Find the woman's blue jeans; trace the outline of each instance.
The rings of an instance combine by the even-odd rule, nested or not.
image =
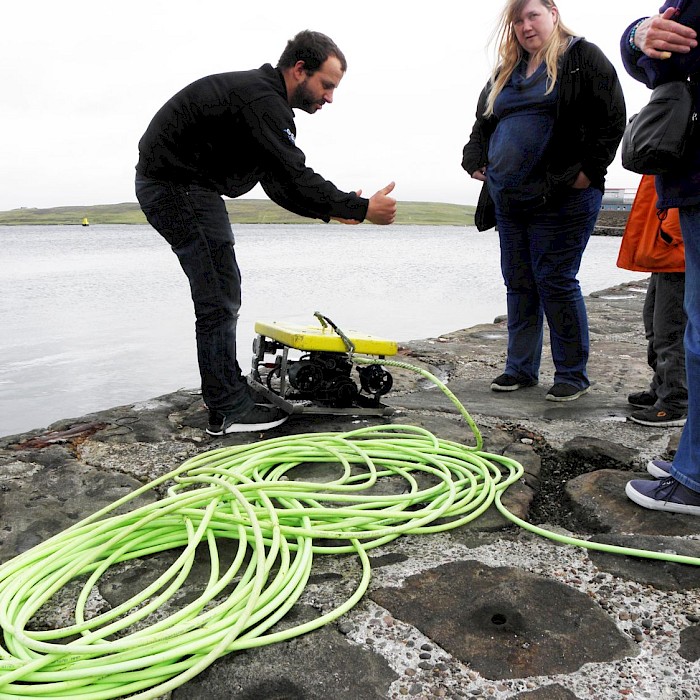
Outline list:
[[[684,305],[687,317],[687,321],[684,340],[688,391],[688,412],[677,452],[673,460],[671,475],[688,488],[700,492],[700,205],[679,208],[681,228],[685,249],[685,260],[686,264]]]
[[[497,207],[496,213],[501,252],[501,268],[507,291],[508,345],[505,373],[523,379],[538,380],[543,342],[543,323],[545,316],[549,326],[552,357],[555,368],[554,382],[570,384],[580,389],[590,386],[586,369],[589,353],[589,335],[586,309],[577,277],[582,257],[600,211],[602,192],[590,187],[582,190],[569,189],[537,212],[515,214]]]
[[[236,329],[241,300],[241,278],[234,250],[234,238],[224,201],[216,192],[197,185],[181,185],[136,176],[136,195],[147,220],[170,245],[189,281],[196,319],[195,327],[198,359],[203,400],[210,410],[244,413],[254,405],[236,358]]]

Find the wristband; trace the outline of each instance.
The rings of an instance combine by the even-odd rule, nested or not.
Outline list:
[[[634,39],[635,39],[636,32],[639,27],[647,18],[641,18],[631,29],[628,38],[628,42],[630,47],[634,52],[641,53],[642,51],[635,43]]]

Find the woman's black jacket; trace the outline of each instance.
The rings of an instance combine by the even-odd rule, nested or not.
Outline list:
[[[596,45],[581,38],[563,56],[558,78],[558,96],[553,134],[545,155],[548,186],[550,194],[573,183],[579,171],[583,171],[593,186],[603,191],[608,166],[614,158],[626,124],[626,112],[623,92],[613,65]],[[488,143],[497,123],[496,116],[485,117],[484,113],[490,82],[483,88],[478,101],[475,122],[468,142],[463,149],[462,167],[470,174],[487,165]]]

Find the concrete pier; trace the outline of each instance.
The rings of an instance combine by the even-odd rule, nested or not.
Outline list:
[[[404,536],[369,552],[372,574],[369,588],[357,605],[329,625],[290,640],[227,654],[189,682],[164,696],[175,700],[352,700],[416,698],[484,698],[530,700],[676,700],[700,698],[700,570],[697,566],[603,553],[567,544],[518,528],[493,508],[466,526],[440,533]],[[648,511],[627,500],[623,489],[628,479],[649,477],[644,466],[651,457],[672,458],[682,429],[645,427],[629,422],[628,393],[646,388],[650,377],[641,317],[646,280],[591,294],[586,300],[591,328],[590,392],[575,402],[556,404],[544,400],[553,376],[550,353],[545,348],[540,386],[505,394],[490,392],[489,383],[503,368],[507,333],[504,320],[404,343],[397,358],[438,375],[468,410],[484,436],[484,451],[512,457],[524,467],[524,476],[505,493],[503,504],[517,516],[557,534],[610,544],[700,557],[700,518]],[[131,491],[207,450],[285,435],[352,430],[360,425],[407,424],[424,427],[441,439],[473,445],[473,436],[456,408],[441,391],[418,374],[398,368],[385,402],[397,409],[392,417],[353,419],[347,416],[295,416],[268,434],[209,438],[204,432],[206,413],[196,388],[182,389],[149,401],[66,420],[24,434],[0,438],[0,563],[6,562]],[[355,555],[316,555],[307,589],[278,627],[283,628],[317,617],[344,601],[357,584],[360,568]],[[124,563],[101,579],[94,593],[96,615],[125,601],[170,560],[165,552]],[[69,601],[58,596],[52,609],[41,612],[39,623],[48,627],[71,618]],[[189,578],[181,593],[186,599],[209,570],[202,561],[202,571]]]

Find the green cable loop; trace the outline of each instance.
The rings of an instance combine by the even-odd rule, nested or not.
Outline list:
[[[560,535],[527,523],[509,512],[500,500],[508,487],[522,477],[523,468],[516,460],[482,451],[483,438],[472,418],[451,391],[431,373],[403,362],[384,360],[380,364],[408,369],[434,382],[454,404],[474,434],[474,447],[439,439],[423,428],[404,425],[365,427],[343,433],[315,433],[269,439],[254,444],[219,448],[203,453],[0,566],[0,700],[46,699],[101,700],[130,696],[144,700],[156,698],[184,684],[226,653],[276,643],[318,628],[348,612],[366,594],[371,574],[368,551],[404,535],[443,532],[474,520],[493,505],[508,520],[536,534],[566,544],[618,554],[700,565],[698,558],[607,545]],[[273,632],[274,627],[298,601],[310,577],[315,554],[350,554],[358,556],[361,572],[354,592],[343,604],[306,623]],[[176,558],[157,578],[127,600],[104,613],[87,616],[88,597],[112,566],[168,550],[179,550]],[[72,624],[49,630],[31,629],[32,619],[66,584],[81,579]],[[178,604],[176,596],[189,579],[195,562],[203,559],[200,546],[208,552],[209,574],[194,600]],[[295,480],[294,469],[307,464],[335,465],[337,472],[328,482]],[[139,496],[168,483],[165,498],[123,513],[123,507]],[[238,543],[226,567],[218,543],[229,540]],[[377,359],[353,356],[358,364],[377,364]],[[393,488],[377,493],[385,483]]]

